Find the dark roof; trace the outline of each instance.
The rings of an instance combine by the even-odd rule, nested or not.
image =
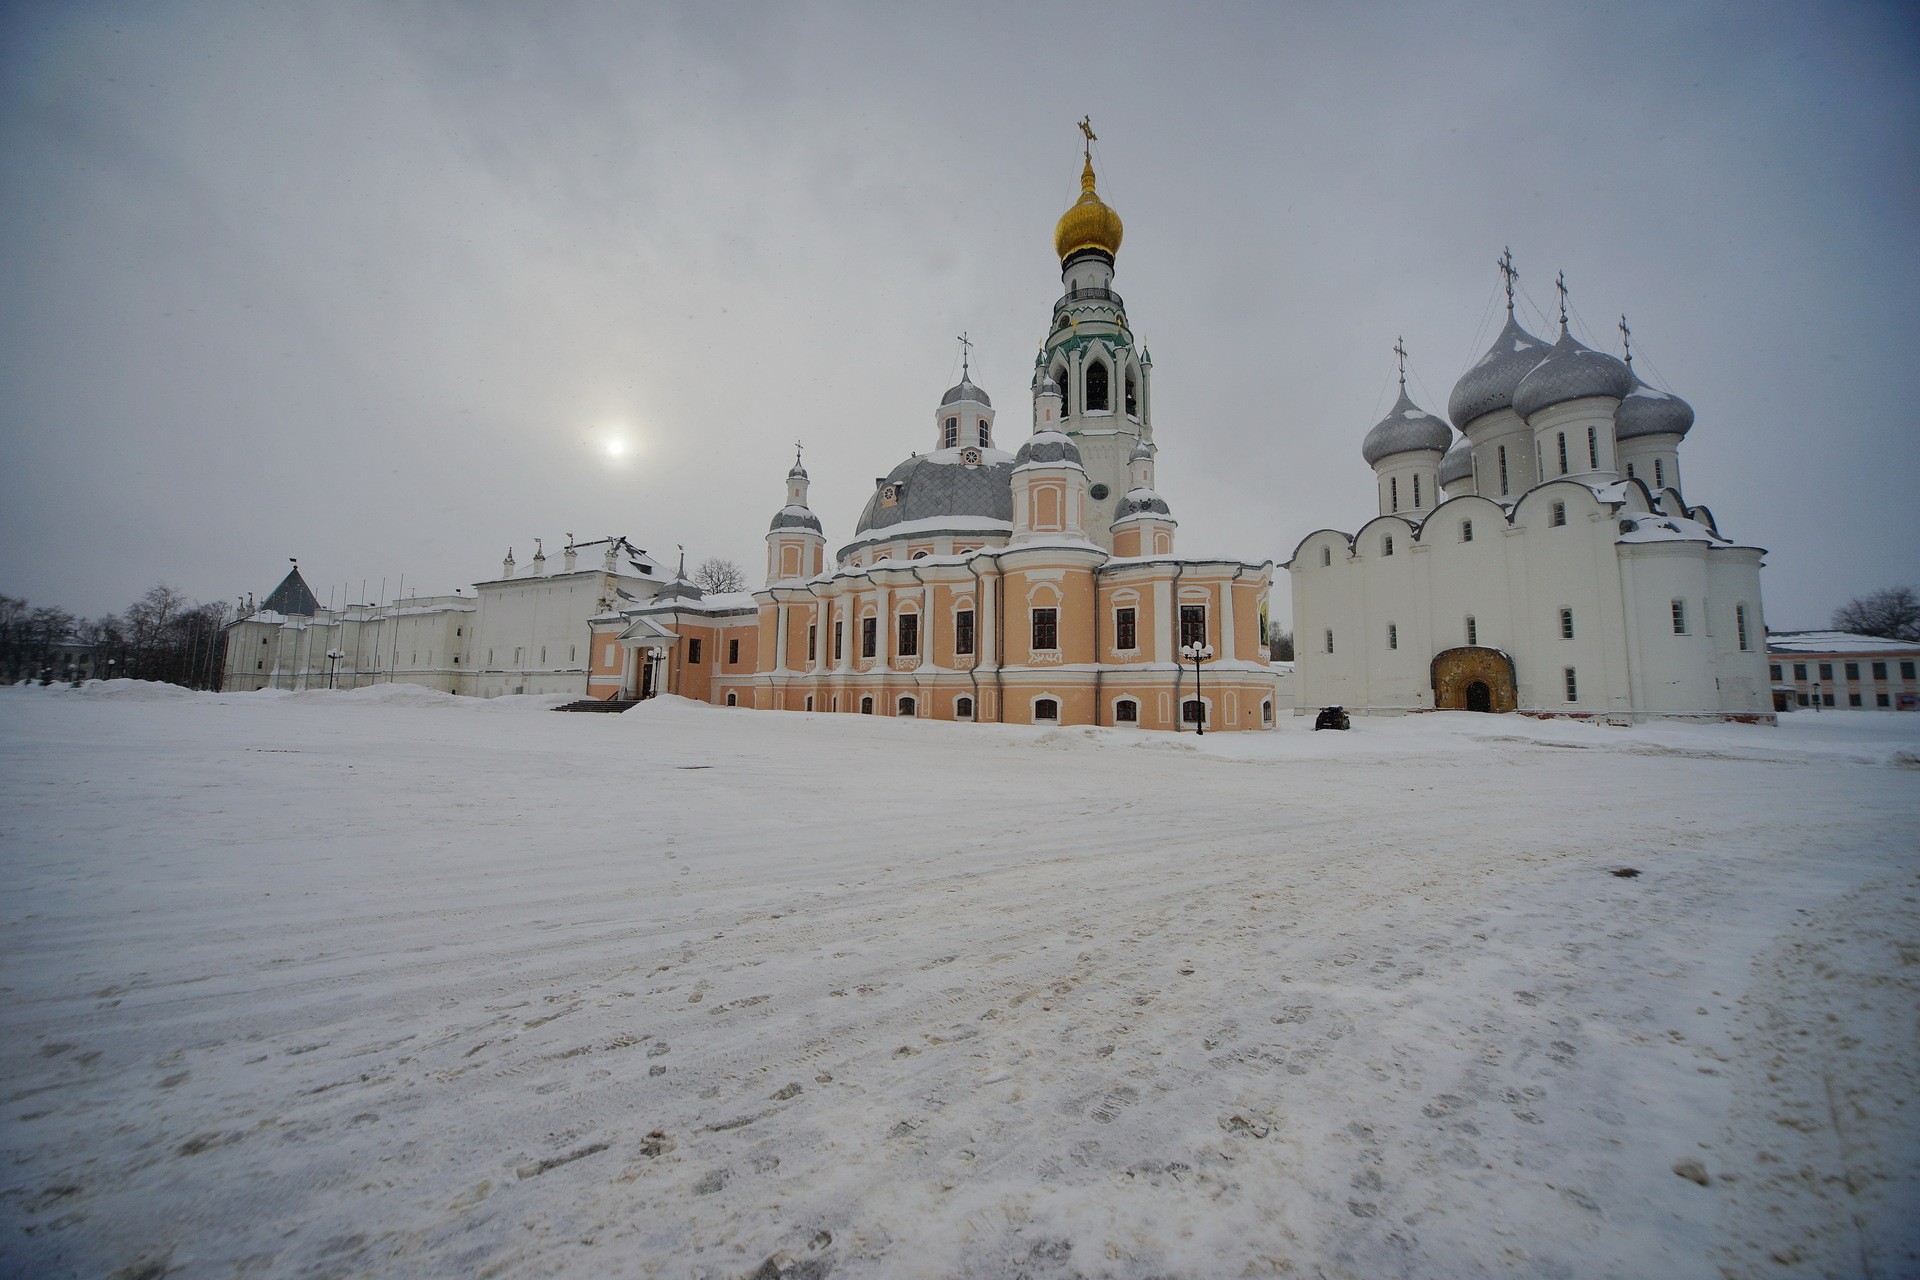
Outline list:
[[[1012,522],[1011,474],[1014,462],[1006,453],[981,449],[982,462],[972,465],[959,463],[960,449],[941,450],[939,462],[922,455],[910,458],[893,469],[870,498],[857,523],[856,535],[916,520],[947,516],[962,516]],[[883,493],[888,486],[897,487],[894,506],[883,505]]]
[[[262,608],[288,616],[315,616],[319,610],[317,599],[302,577],[296,565],[264,601]]]

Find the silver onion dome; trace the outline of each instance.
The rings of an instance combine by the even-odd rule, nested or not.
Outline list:
[[[861,513],[854,530],[858,536],[908,522],[956,517],[1000,521],[1012,525],[1012,504],[1010,478],[1013,464],[1004,453],[986,450],[979,465],[959,465],[956,450],[944,450],[937,462],[926,456],[915,456],[899,464],[881,482]]]
[[[1370,467],[1393,455],[1416,451],[1444,451],[1451,442],[1452,432],[1444,421],[1412,404],[1403,386],[1398,400],[1391,411],[1367,433],[1362,448],[1363,457]]]
[[[1490,413],[1512,406],[1514,393],[1519,384],[1548,353],[1549,345],[1522,329],[1510,310],[1506,324],[1488,351],[1454,386],[1448,401],[1448,415],[1454,425],[1464,430],[1468,424]]]
[[[970,377],[963,373],[963,379],[947,391],[943,396],[940,403],[945,406],[963,402],[972,402],[991,407],[991,401],[986,392],[970,381]]]
[[[805,529],[817,533],[822,533],[823,529],[819,519],[812,511],[804,507],[788,506],[777,512],[769,526],[770,532],[786,529]]]
[[[1014,464],[1017,468],[1032,463],[1069,463],[1077,466],[1082,463],[1081,455],[1071,439],[1064,433],[1056,431],[1038,432],[1024,443],[1015,455]]]
[[[1656,435],[1685,436],[1694,423],[1695,415],[1690,405],[1678,396],[1652,388],[1635,375],[1633,388],[1623,397],[1615,415],[1616,440]]]
[[[1472,477],[1473,465],[1471,444],[1464,436],[1457,440],[1441,459],[1438,470],[1438,481],[1445,488]]]
[[[1128,491],[1117,504],[1114,523],[1138,515],[1157,515],[1171,517],[1170,508],[1162,496],[1152,489],[1141,488]]]
[[[1512,408],[1525,420],[1543,409],[1583,397],[1609,396],[1621,400],[1633,386],[1633,375],[1619,358],[1588,348],[1563,329],[1562,335],[1545,357],[1521,381],[1513,393]]]

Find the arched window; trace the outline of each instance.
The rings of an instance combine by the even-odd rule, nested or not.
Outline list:
[[[805,699],[804,709],[808,712],[814,711],[815,707],[815,699],[813,695],[808,695]]]
[[[977,420],[977,443],[981,448],[991,447],[991,425],[988,419],[982,417]]]
[[[1550,512],[1550,524],[1555,527],[1565,526],[1567,522],[1566,517],[1566,508],[1564,502],[1556,502],[1551,505]]]
[[[860,713],[864,715],[872,715],[874,712],[874,699],[870,696],[864,696],[861,700],[860,709]]]
[[[1654,467],[1655,471],[1655,488],[1660,489],[1664,488],[1664,473],[1663,460],[1659,459],[1655,459]]]
[[[737,706],[737,694],[733,692],[729,692],[726,696],[726,705],[730,707]]]
[[[1105,363],[1097,359],[1088,363],[1085,374],[1086,385],[1085,408],[1087,412],[1108,411],[1110,407],[1109,371]]]
[[[1331,551],[1330,547],[1323,547],[1322,552],[1322,567],[1330,567],[1331,561]]]
[[[959,431],[958,417],[947,417],[944,422],[943,439],[943,446],[950,448],[958,446]]]
[[[1115,704],[1114,718],[1116,723],[1131,724],[1137,724],[1139,717],[1138,713],[1139,707],[1138,702],[1132,699],[1122,699]]]
[[[1188,699],[1183,702],[1182,711],[1182,722],[1188,724],[1198,724],[1203,722],[1205,717],[1205,710],[1204,703],[1198,699]]]
[[[1385,535],[1382,541],[1382,556],[1391,557],[1394,553],[1394,541],[1391,535]]]
[[[1268,700],[1262,702],[1262,722],[1265,724],[1272,724],[1274,719],[1274,710],[1272,700]]]
[[[1063,365],[1054,370],[1051,376],[1060,389],[1062,400],[1062,410],[1063,416],[1072,413],[1071,382],[1067,366]]]
[[[1042,698],[1035,701],[1033,709],[1033,718],[1035,722],[1057,722],[1059,718],[1059,706],[1057,700],[1050,698]]]
[[[898,699],[897,708],[897,714],[902,717],[914,717],[916,713],[916,700],[910,696],[903,696]]]
[[[1124,387],[1124,405],[1125,411],[1129,416],[1137,418],[1139,414],[1136,379],[1134,371],[1130,368],[1125,372]]]
[[[966,696],[962,696],[956,699],[954,710],[955,718],[959,720],[972,720],[974,713],[974,707],[973,698]]]
[[[1470,646],[1477,646],[1478,642],[1477,635],[1477,622],[1475,616],[1469,615],[1465,619],[1465,626],[1466,644]]]
[[[1390,510],[1395,512],[1399,511],[1399,505],[1398,477],[1390,477]]]
[[[1387,648],[1390,650],[1397,650],[1398,646],[1398,641],[1397,624],[1389,623],[1387,627]]]

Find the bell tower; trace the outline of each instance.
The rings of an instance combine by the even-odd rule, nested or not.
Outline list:
[[[1139,443],[1151,441],[1150,359],[1137,345],[1129,326],[1124,301],[1113,287],[1116,256],[1123,237],[1122,219],[1099,197],[1090,146],[1097,138],[1085,117],[1079,124],[1084,137],[1081,195],[1056,224],[1055,249],[1060,260],[1063,292],[1055,303],[1048,333],[1035,360],[1035,388],[1049,381],[1060,390],[1060,427],[1075,443],[1088,478],[1086,525],[1089,535],[1105,549],[1112,550],[1110,525],[1129,484],[1129,459]]]
[[[786,503],[773,518],[768,534],[767,584],[810,578],[824,571],[825,539],[820,521],[808,506],[809,477],[801,462],[801,446],[796,443],[796,459],[787,476]]]

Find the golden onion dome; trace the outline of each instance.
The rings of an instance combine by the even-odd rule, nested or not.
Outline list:
[[[1058,220],[1055,238],[1056,252],[1063,261],[1074,253],[1084,249],[1098,249],[1110,256],[1116,256],[1123,237],[1123,223],[1118,213],[1101,200],[1096,191],[1095,173],[1088,152],[1081,177],[1082,195]]]

